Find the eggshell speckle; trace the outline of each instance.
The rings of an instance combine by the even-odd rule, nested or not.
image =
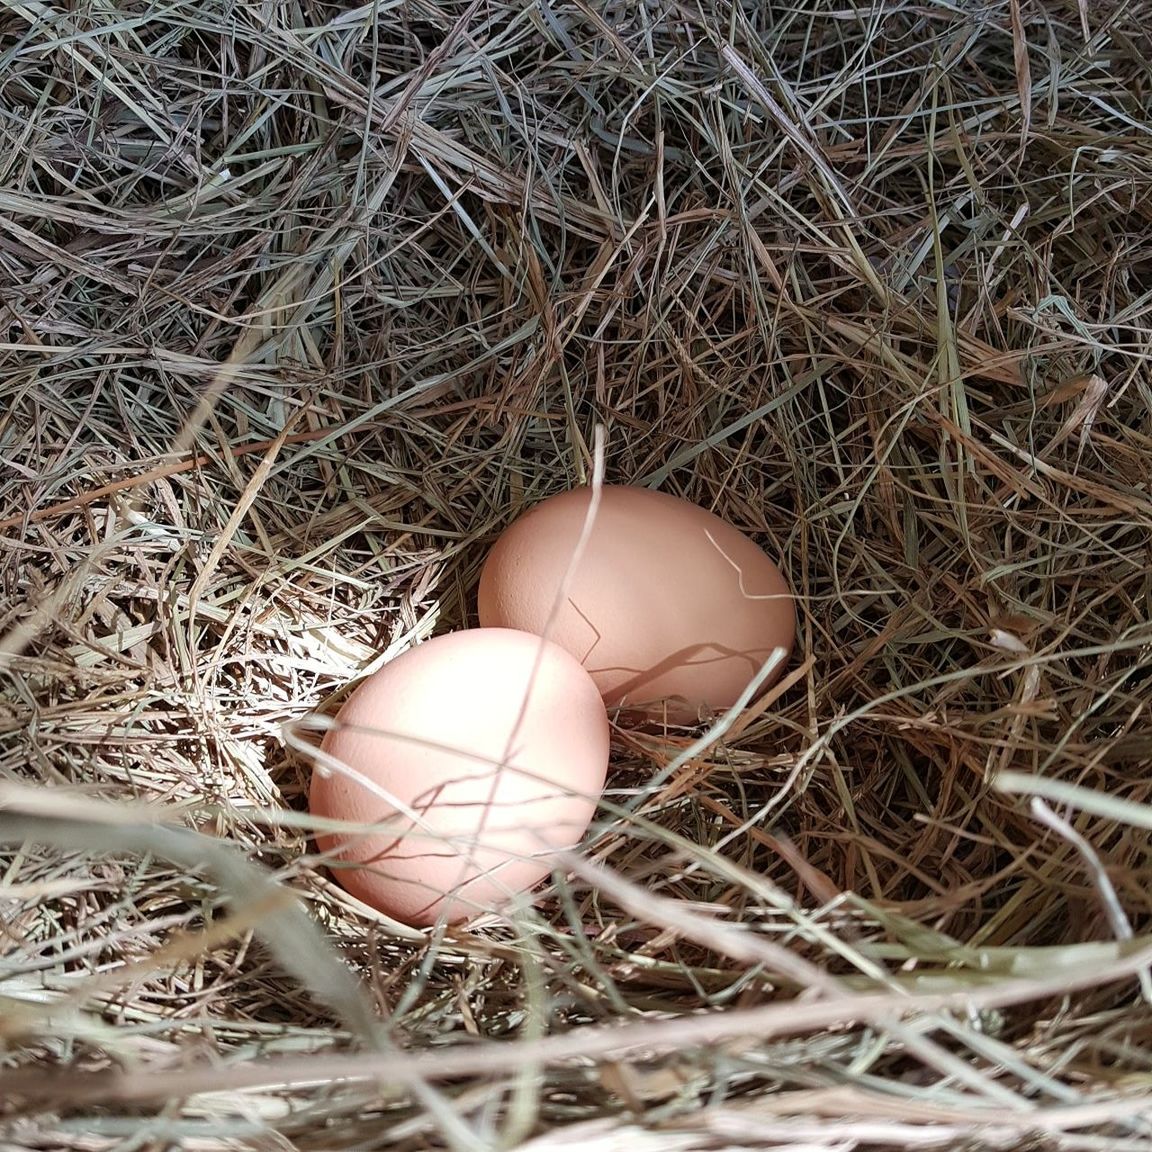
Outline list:
[[[502,905],[512,894],[530,889],[551,871],[551,853],[578,844],[594,813],[605,779],[609,753],[609,724],[603,701],[589,674],[564,649],[521,630],[482,628],[440,636],[407,651],[360,684],[339,711],[337,727],[325,734],[322,749],[362,775],[363,781],[317,767],[311,780],[310,809],[316,815],[361,823],[387,822],[369,834],[317,835],[318,847],[336,853],[333,874],[350,893],[398,920],[415,926],[458,921]]]
[[[545,635],[578,658],[591,673],[608,706],[654,710],[662,700],[661,713],[678,722],[689,722],[733,706],[777,646],[791,652],[795,636],[795,611],[790,589],[776,564],[747,535],[707,510],[665,493],[633,486],[604,486],[590,539],[571,576],[567,596],[550,626],[549,617],[583,530],[593,490],[583,487],[549,498],[515,521],[497,540],[484,563],[477,597],[480,625],[518,628]]]

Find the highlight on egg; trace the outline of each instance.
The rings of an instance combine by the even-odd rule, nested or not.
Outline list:
[[[483,566],[478,589],[478,617],[482,627],[508,627],[535,632],[564,647],[589,670],[608,707],[645,710],[687,724],[733,707],[779,648],[791,653],[795,638],[795,606],[790,588],[778,566],[750,537],[711,512],[672,495],[636,486],[604,485],[586,548],[576,556],[594,490],[580,487],[546,499],[511,524],[493,545]],[[760,686],[760,692],[781,675],[782,661]],[[557,599],[568,580],[562,603]]]
[[[481,628],[439,636],[403,653],[355,688],[322,741],[322,751],[351,769],[351,773],[315,768],[308,801],[313,815],[372,827],[316,836],[335,878],[355,896],[393,918],[414,926],[460,921],[504,906],[509,899],[536,886],[552,869],[556,852],[577,846],[594,815],[605,780],[609,755],[609,721],[600,693],[587,671],[564,649],[529,632],[500,628]]]

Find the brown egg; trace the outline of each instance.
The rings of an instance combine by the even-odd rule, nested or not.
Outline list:
[[[404,653],[360,684],[339,711],[337,727],[325,734],[322,750],[351,767],[362,779],[317,767],[311,780],[310,807],[314,815],[361,823],[383,824],[369,832],[316,836],[320,849],[337,853],[332,873],[349,892],[395,919],[416,926],[464,920],[534,886],[552,870],[552,853],[578,844],[594,814],[605,779],[609,753],[609,723],[603,702],[590,676],[569,653],[535,635],[507,629],[476,629],[439,636]]]
[[[570,578],[566,598],[549,625],[549,618],[583,530],[592,490],[583,487],[547,499],[514,522],[498,539],[483,565],[477,608],[481,625],[517,628],[544,634],[576,656],[591,673],[608,706],[657,711],[676,722],[690,722],[733,706],[777,646],[790,652],[795,638],[795,607],[789,588],[778,567],[748,536],[707,510],[665,493],[632,486],[605,486],[587,546]]]

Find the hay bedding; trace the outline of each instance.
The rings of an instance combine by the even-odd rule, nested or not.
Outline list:
[[[6,1149],[554,1149],[1151,1148],[1149,774],[1152,137],[1149,122],[1152,5],[1020,2],[946,5],[454,3],[55,6],[31,0],[0,5],[0,573],[2,1147]],[[467,625],[484,544],[524,505],[589,476],[601,426],[608,479],[655,484],[720,511],[783,556],[801,598],[800,647],[784,689],[724,731],[617,732],[612,785],[586,855],[530,909],[416,940],[340,897],[309,850],[299,720],[380,661],[434,630]]]

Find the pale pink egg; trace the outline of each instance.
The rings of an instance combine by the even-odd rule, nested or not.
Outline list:
[[[609,752],[609,724],[604,704],[592,678],[567,651],[528,632],[499,628],[482,628],[440,636],[407,651],[360,684],[340,710],[337,726],[325,735],[322,750],[351,767],[362,779],[317,768],[312,777],[309,808],[317,816],[377,825],[368,833],[318,834],[318,847],[333,854],[332,874],[350,893],[395,919],[414,925],[461,921],[479,912],[497,909],[514,895],[532,888],[552,870],[555,852],[578,845],[594,814],[605,781]]]

